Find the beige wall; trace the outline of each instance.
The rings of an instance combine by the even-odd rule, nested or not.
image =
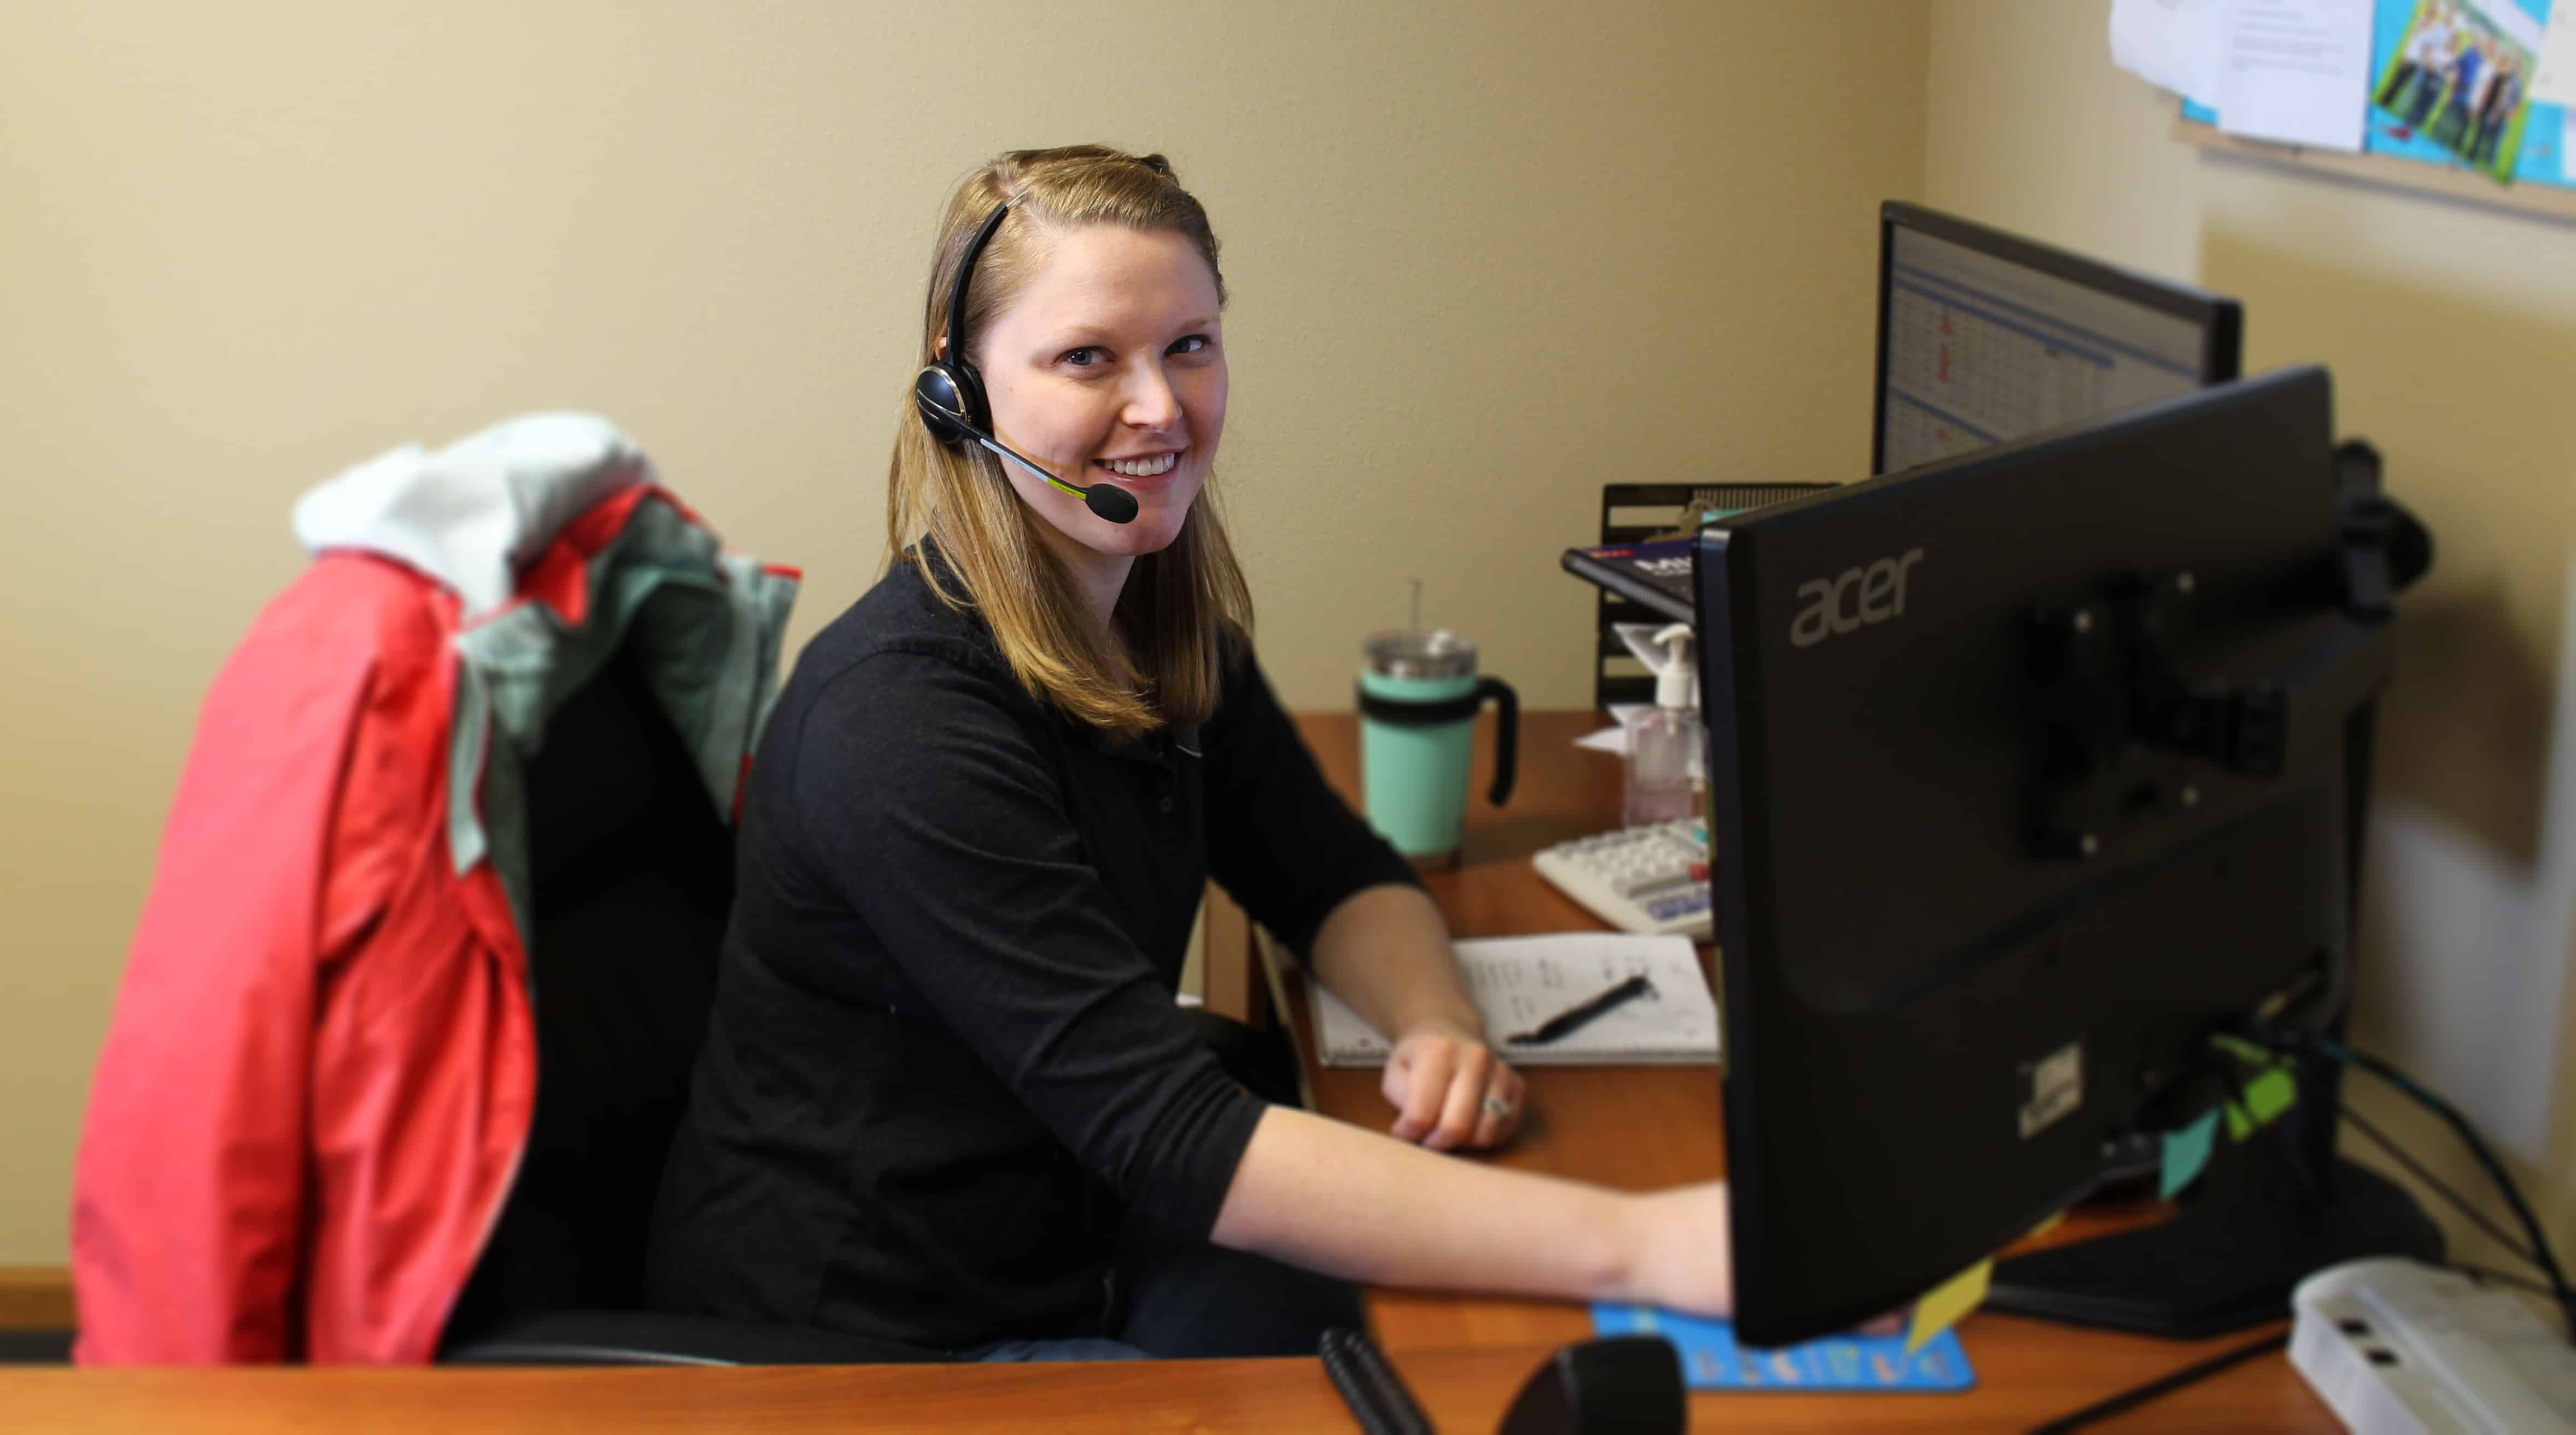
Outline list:
[[[2563,987],[2576,871],[2576,631],[2565,621],[2576,471],[2576,228],[2198,155],[2167,140],[2162,102],[2105,59],[2101,4],[2033,0],[1774,6],[1163,6],[978,6],[974,34],[1007,41],[963,65],[915,6],[545,6],[0,6],[0,467],[18,523],[6,553],[0,889],[14,935],[0,946],[0,1264],[58,1262],[78,1107],[198,695],[260,602],[298,568],[284,513],[299,490],[364,455],[536,406],[585,405],[621,420],[740,547],[808,569],[796,642],[863,588],[879,556],[882,453],[907,366],[928,226],[946,185],[995,148],[1095,138],[1171,152],[1226,236],[1236,394],[1224,488],[1263,609],[1265,657],[1292,703],[1340,703],[1357,637],[1400,616],[1406,576],[1425,579],[1430,617],[1471,629],[1534,704],[1582,702],[1589,596],[1553,568],[1608,478],[1853,475],[1864,445],[1874,202],[1908,196],[2244,298],[2250,367],[2328,362],[2345,427],[2382,445],[2396,489],[2437,527],[2442,562],[2407,614],[2405,684],[2390,701],[2361,1035],[2454,1090],[2502,1136],[2564,1245],[2576,1201],[2576,1033]],[[2432,1156],[2446,1149],[2432,1126],[2365,1089],[2361,1106]]]
[[[299,567],[285,515],[300,489],[399,441],[443,441],[512,411],[581,405],[619,419],[737,546],[808,571],[795,643],[863,589],[881,552],[881,467],[913,347],[930,225],[947,187],[995,149],[1096,139],[1170,152],[1225,236],[1235,394],[1222,483],[1262,609],[1265,658],[1293,704],[1344,703],[1358,639],[1401,618],[1407,576],[1425,580],[1427,617],[1471,630],[1536,705],[1584,702],[1591,598],[1553,559],[1590,533],[1603,480],[1856,474],[1865,446],[1875,202],[1915,194],[1923,173],[1925,13],[1915,5],[1241,4],[450,4],[0,5],[0,463],[14,517],[0,614],[0,765],[9,795],[1,833],[0,1264],[59,1262],[78,1109],[198,697],[260,603]]]
[[[2562,1250],[2576,1224],[2576,1027],[2564,988],[2576,867],[2576,639],[2564,617],[2576,526],[2569,504],[2576,454],[2576,225],[2201,154],[2167,139],[2171,103],[2108,63],[2104,4],[2035,0],[1935,0],[1928,45],[1927,202],[2234,295],[2246,304],[2248,370],[2319,361],[2333,370],[2341,428],[2376,441],[2387,458],[2390,487],[2435,528],[2440,559],[2403,616],[2400,683],[2385,706],[2356,1037],[2448,1092],[2499,1139]],[[2356,1106],[2471,1192],[2485,1186],[2439,1128],[2366,1080],[2355,1087]],[[2497,1261],[2493,1244],[2463,1234],[2467,1258]]]

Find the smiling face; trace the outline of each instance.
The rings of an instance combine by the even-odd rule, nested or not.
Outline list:
[[[1112,598],[1134,556],[1159,551],[1174,541],[1209,471],[1224,424],[1228,386],[1215,273],[1186,235],[1099,224],[1050,235],[1041,264],[1017,296],[985,327],[976,356],[999,439],[1079,486],[1112,483],[1134,496],[1139,513],[1126,525],[1100,519],[1075,498],[1006,463],[1001,466],[1021,498],[1045,520],[1048,545],[1094,588],[1105,582]]]

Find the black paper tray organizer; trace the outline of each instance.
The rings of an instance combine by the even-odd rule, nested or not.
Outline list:
[[[1820,483],[1612,484],[1603,486],[1599,544],[1565,550],[1561,566],[1599,587],[1594,692],[1595,706],[1605,711],[1613,704],[1652,703],[1655,679],[1616,636],[1615,623],[1695,623],[1695,601],[1691,569],[1692,537],[1707,523],[1834,486]]]

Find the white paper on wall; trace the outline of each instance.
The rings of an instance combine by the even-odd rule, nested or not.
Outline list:
[[[2228,0],[2222,26],[2223,46],[2216,104],[2220,127],[2227,132],[2292,144],[2357,152],[2362,148],[2371,50],[2371,0]]]
[[[2220,23],[2225,0],[2112,0],[2109,42],[2114,63],[2165,89],[2206,106],[2215,102],[2221,43]]]
[[[2560,0],[2552,9],[2552,17],[2537,49],[2538,61],[2528,98],[2531,102],[2576,107],[2576,0]],[[2564,161],[2576,173],[2576,160]]]

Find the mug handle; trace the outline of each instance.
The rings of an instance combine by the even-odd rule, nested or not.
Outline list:
[[[1505,804],[1514,787],[1516,768],[1518,704],[1516,692],[1500,678],[1487,677],[1481,680],[1476,690],[1477,705],[1481,707],[1484,700],[1491,699],[1498,705],[1498,723],[1495,752],[1495,776],[1489,792],[1489,803],[1497,807]]]

